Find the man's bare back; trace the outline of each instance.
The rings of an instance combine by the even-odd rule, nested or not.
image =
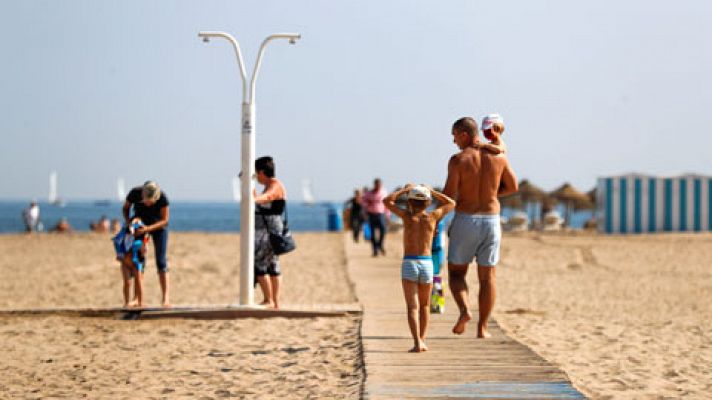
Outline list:
[[[471,145],[466,147],[459,153],[452,156],[448,165],[448,178],[442,193],[456,200],[456,211],[461,213],[472,214],[497,215],[500,211],[500,205],[497,197],[516,192],[517,188],[516,178],[505,156],[492,153],[477,145]]]

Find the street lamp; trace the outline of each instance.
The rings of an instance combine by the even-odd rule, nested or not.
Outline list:
[[[266,45],[274,39],[288,39],[290,44],[295,44],[297,40],[301,38],[300,34],[283,33],[270,35],[261,44],[250,82],[249,88],[247,84],[247,76],[239,44],[235,38],[226,32],[201,31],[198,35],[205,42],[209,42],[210,38],[224,38],[231,42],[235,51],[243,86],[242,118],[241,127],[241,163],[242,169],[241,183],[240,268],[240,305],[247,306],[252,306],[254,302],[254,290],[253,286],[254,274],[254,218],[253,183],[255,151],[255,86],[257,77]]]

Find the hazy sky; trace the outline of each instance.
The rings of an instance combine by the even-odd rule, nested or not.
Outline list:
[[[257,84],[257,155],[271,154],[292,198],[300,198],[301,179],[311,179],[316,199],[341,199],[379,175],[389,189],[408,181],[443,184],[448,157],[456,151],[449,131],[454,119],[499,111],[505,119],[509,156],[517,175],[551,190],[566,180],[583,190],[591,189],[597,176],[635,171],[662,174],[686,172],[712,173],[712,49],[712,2],[700,1],[385,1],[38,1],[0,0],[0,199],[46,198],[49,171],[58,171],[60,195],[68,199],[114,198],[117,177],[123,177],[131,186],[153,178],[176,200],[229,200],[231,177],[239,171],[241,83],[232,47],[225,41],[201,42],[197,37],[198,30],[225,30],[239,39],[250,73],[261,39],[274,32],[300,32],[304,37],[295,47],[279,41],[268,46]]]

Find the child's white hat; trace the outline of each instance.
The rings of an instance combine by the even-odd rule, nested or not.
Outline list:
[[[427,201],[431,200],[431,194],[429,189],[424,186],[420,185],[415,185],[417,186],[412,187],[408,193],[407,199],[418,200],[422,200]]]
[[[494,124],[501,124],[503,127],[504,123],[502,117],[498,114],[489,114],[484,117],[482,121],[481,128],[483,130],[491,129]]]

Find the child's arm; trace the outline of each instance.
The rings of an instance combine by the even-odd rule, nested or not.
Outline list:
[[[491,152],[495,154],[505,154],[507,149],[507,148],[503,141],[498,142],[500,143],[486,143],[481,145],[482,147]]]
[[[383,204],[384,202],[385,207],[398,216],[398,217],[403,218],[407,215],[407,212],[401,209],[395,204],[395,200],[402,194],[407,193],[410,189],[411,186],[407,185],[405,187],[390,194],[383,199]]]
[[[431,212],[431,216],[437,220],[439,220],[451,211],[455,207],[456,203],[453,199],[444,194],[434,190],[430,188],[431,194],[435,200],[437,200],[439,205],[435,210]]]

